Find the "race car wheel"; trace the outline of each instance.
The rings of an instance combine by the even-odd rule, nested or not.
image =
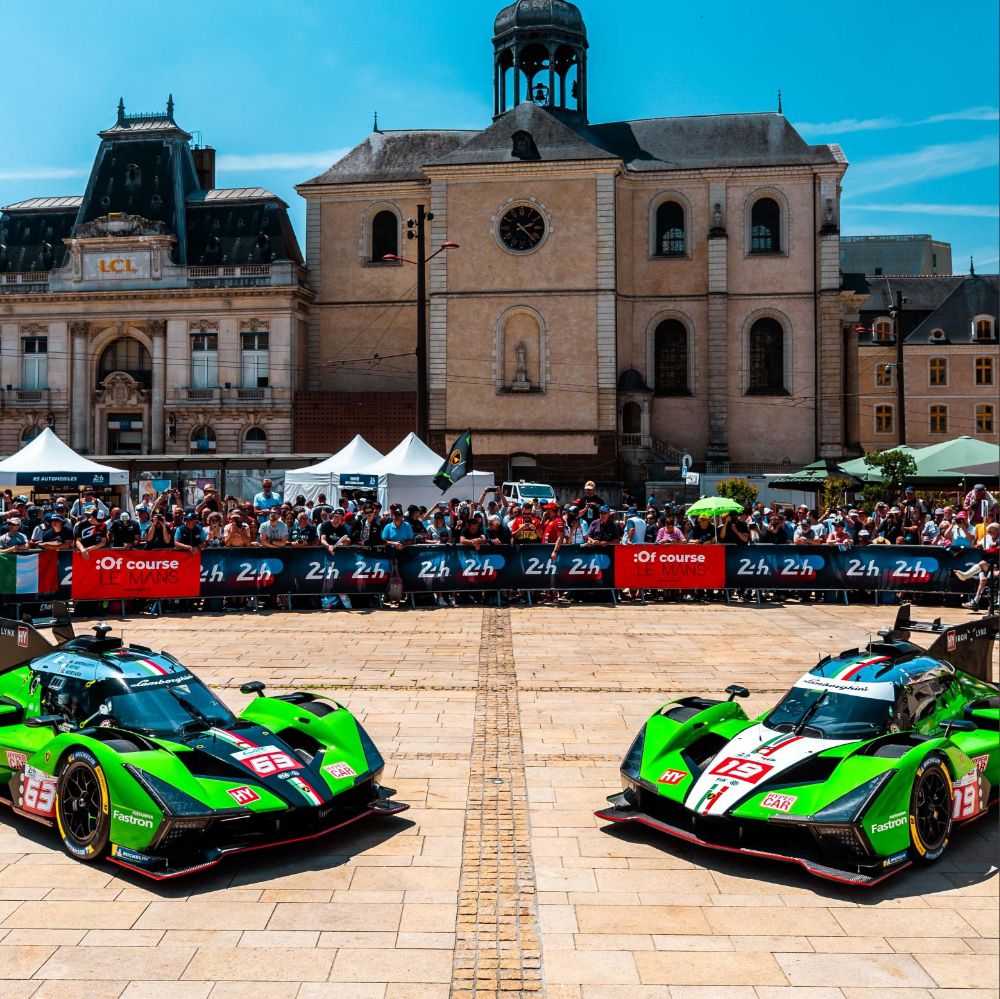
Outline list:
[[[58,827],[65,848],[73,857],[86,862],[91,862],[101,857],[107,848],[110,828],[110,805],[107,783],[98,761],[88,750],[74,750],[67,756],[59,772],[57,792],[56,815]]]
[[[913,784],[909,812],[909,823],[912,847],[911,853],[916,861],[931,862],[941,856],[948,844],[952,823],[952,782],[945,763],[940,756],[932,754],[923,761],[917,771]]]

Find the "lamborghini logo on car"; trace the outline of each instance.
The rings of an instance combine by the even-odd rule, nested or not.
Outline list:
[[[460,465],[462,462],[462,454],[460,450],[456,449],[451,454],[449,457],[449,462],[454,465]]]

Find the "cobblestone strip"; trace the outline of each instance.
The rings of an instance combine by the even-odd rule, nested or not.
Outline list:
[[[468,797],[464,831],[456,941],[451,999],[485,999],[490,996],[538,996],[543,990],[534,868],[530,850],[527,795],[509,612],[505,609],[484,609]]]

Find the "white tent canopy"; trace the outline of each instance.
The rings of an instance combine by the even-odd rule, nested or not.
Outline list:
[[[333,500],[340,486],[341,478],[366,471],[368,466],[382,459],[382,455],[359,434],[341,450],[317,464],[287,471],[284,478],[283,498],[289,502],[301,494],[308,500],[316,501],[320,493],[324,493],[329,501]],[[345,483],[344,488],[353,487]],[[352,488],[363,488],[363,484]],[[375,489],[375,482],[369,487]]]
[[[39,435],[13,455],[0,462],[0,486],[18,486],[43,490],[61,489],[88,486],[126,485],[128,481],[127,471],[99,464],[76,453],[49,428],[45,428]]]
[[[394,501],[404,505],[415,504],[430,508],[437,503],[456,497],[477,497],[484,488],[495,484],[492,473],[473,471],[444,493],[432,481],[444,462],[444,458],[433,451],[412,432],[385,457],[362,470],[365,474],[378,476],[378,499],[385,509]]]

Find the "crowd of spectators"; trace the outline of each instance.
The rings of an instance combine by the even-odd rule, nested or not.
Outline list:
[[[896,504],[878,502],[870,509],[844,504],[822,510],[803,506],[754,503],[749,509],[717,519],[686,515],[684,504],[658,503],[652,495],[642,506],[626,493],[616,509],[596,492],[595,482],[588,481],[578,497],[568,503],[508,502],[491,486],[476,500],[453,500],[430,507],[394,503],[385,511],[375,497],[360,491],[344,491],[335,507],[322,492],[315,501],[299,496],[290,501],[274,491],[271,479],[263,479],[261,490],[249,500],[220,494],[209,484],[197,505],[182,507],[179,490],[169,489],[128,511],[108,506],[89,489],[77,497],[58,496],[42,507],[8,491],[0,495],[0,553],[46,549],[78,551],[84,559],[100,548],[196,550],[217,547],[318,547],[332,551],[339,546],[398,549],[411,545],[457,544],[479,549],[485,546],[530,543],[561,545],[669,544],[780,545],[862,547],[869,545],[919,545],[981,548],[990,559],[995,558],[1000,536],[1000,505],[983,484],[976,484],[959,503],[932,507],[908,485]]]

